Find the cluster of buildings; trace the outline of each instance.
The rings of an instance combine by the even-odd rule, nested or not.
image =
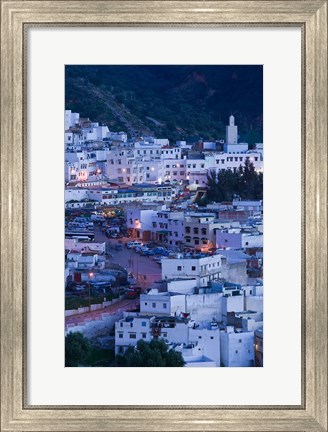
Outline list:
[[[126,226],[132,236],[145,241],[156,241],[163,242],[173,249],[182,250],[188,248],[204,252],[212,251],[219,247],[225,249],[247,249],[262,248],[263,244],[262,201],[236,201],[228,204],[213,206],[207,206],[206,212],[193,211],[178,204],[170,207],[166,204],[157,206],[144,203],[140,205],[129,206],[126,210]]]
[[[263,171],[263,144],[257,144],[255,150],[249,150],[247,143],[238,143],[238,130],[232,115],[226,128],[226,141],[188,143],[180,140],[171,146],[168,140],[151,137],[129,137],[123,132],[111,132],[108,127],[81,117],[67,109],[65,116],[65,208],[70,209],[119,205],[124,209],[126,230],[129,236],[143,241],[163,244],[174,253],[161,261],[161,281],[140,295],[140,310],[136,312],[123,312],[123,318],[115,322],[115,353],[121,354],[141,340],[163,339],[169,347],[181,353],[188,367],[246,367],[263,366],[263,201],[242,201],[238,199],[228,203],[211,203],[201,210],[192,202],[199,191],[206,189],[207,175],[210,171],[236,170],[249,159],[257,171]],[[96,245],[88,235],[89,242],[79,243],[77,235],[66,235],[67,271],[99,268],[99,275],[105,271],[105,243]],[[78,227],[66,227],[74,233]]]
[[[228,169],[236,170],[248,160],[252,162],[257,171],[263,171],[263,147],[261,143],[257,144],[255,150],[248,150],[248,143],[238,143],[238,129],[234,122],[234,117],[230,115],[229,124],[226,129],[226,142],[217,141],[213,142],[198,142],[193,144],[188,144],[184,141],[177,141],[174,145],[170,145],[168,139],[160,139],[152,137],[129,137],[123,132],[111,132],[108,127],[89,120],[80,118],[79,114],[66,110],[65,115],[65,180],[67,186],[65,196],[66,208],[79,208],[96,202],[100,205],[105,204],[123,204],[127,202],[138,201],[142,202],[169,201],[175,198],[186,185],[192,189],[206,186],[208,172]]]
[[[181,352],[187,367],[250,367],[263,365],[263,285],[259,282],[255,285],[243,285],[224,282],[219,280],[213,281],[205,287],[197,287],[197,281],[192,276],[188,278],[167,280],[166,291],[160,292],[154,288],[147,293],[140,295],[140,312],[125,312],[123,318],[115,323],[115,354],[123,354],[128,347],[137,345],[138,340],[150,341],[161,338],[168,344],[170,348]]]

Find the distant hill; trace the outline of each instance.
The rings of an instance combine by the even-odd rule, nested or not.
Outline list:
[[[225,138],[225,127],[231,113],[235,116],[241,140],[251,143],[262,142],[263,128],[263,103],[262,66],[206,66],[200,65],[170,66],[79,66],[66,66],[65,95],[66,108],[80,113],[82,117],[88,117],[92,120],[107,124],[111,130],[124,130],[141,135],[152,134],[158,137],[167,137],[172,140],[201,137],[205,140]]]

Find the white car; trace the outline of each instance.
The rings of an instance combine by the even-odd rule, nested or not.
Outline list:
[[[132,248],[141,247],[143,246],[143,243],[138,241],[131,241],[127,243],[127,247],[130,249]]]

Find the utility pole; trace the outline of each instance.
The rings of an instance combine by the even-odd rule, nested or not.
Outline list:
[[[91,309],[91,285],[90,280],[94,275],[94,273],[93,272],[89,272],[88,275],[88,292],[89,308],[89,313]]]

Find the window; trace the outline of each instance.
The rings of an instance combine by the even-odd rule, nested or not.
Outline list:
[[[152,307],[155,308],[156,307],[156,303],[152,303]]]
[[[145,302],[145,306],[147,306],[147,304],[149,303]]]
[[[163,337],[167,337],[167,333],[163,333]]]
[[[238,350],[235,350],[235,353],[238,354]]]
[[[119,338],[123,338],[123,333],[120,333],[118,334]]]
[[[147,333],[142,333],[142,338],[145,339],[147,335],[145,334]]]
[[[123,327],[123,323],[121,321],[120,326],[121,327]]]
[[[198,336],[199,339],[202,339],[202,336]]]
[[[249,354],[251,352],[249,348],[248,351]]]
[[[130,323],[130,327],[132,328],[133,327],[133,323]]]
[[[214,339],[213,335],[212,337],[211,335],[210,339]]]
[[[193,271],[197,270],[196,269],[195,265],[194,267],[193,265],[191,269],[193,270],[191,271]]]
[[[131,338],[129,339],[136,339],[136,333],[130,333],[129,337]]]
[[[167,303],[163,303],[163,308],[166,309],[167,309]]]
[[[141,325],[144,327],[146,327],[146,322],[144,321],[143,320]],[[145,302],[145,304],[146,304],[146,303]]]
[[[238,339],[240,340],[237,342],[242,343],[242,339]]]

